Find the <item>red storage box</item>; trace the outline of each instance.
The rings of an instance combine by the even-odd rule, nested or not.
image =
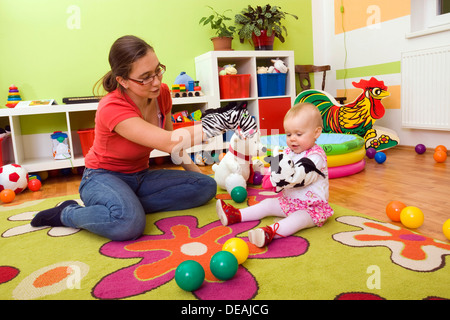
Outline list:
[[[219,75],[220,98],[223,99],[244,98],[248,98],[250,95],[250,74],[241,74],[237,75]]]
[[[0,137],[0,166],[2,166],[11,163],[13,160],[13,153],[11,137],[8,133],[2,137]]]
[[[87,129],[81,129],[77,131],[79,136],[83,155],[85,157],[88,152],[92,146],[94,141],[95,133],[95,132],[94,128],[91,128]]]

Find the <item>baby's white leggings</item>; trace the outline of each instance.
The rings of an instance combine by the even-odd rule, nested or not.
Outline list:
[[[278,198],[268,198],[255,205],[240,209],[242,222],[259,220],[265,217],[273,216],[285,218],[277,222],[279,226],[276,233],[285,237],[293,234],[303,229],[316,226],[307,211],[301,210],[290,213],[288,217],[281,209]],[[281,238],[277,234],[274,238]],[[274,224],[270,225],[273,229]]]

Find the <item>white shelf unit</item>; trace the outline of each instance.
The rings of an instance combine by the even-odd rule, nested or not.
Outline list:
[[[196,79],[200,81],[200,84],[205,95],[209,97],[209,108],[216,108],[233,101],[247,101],[250,114],[256,117],[261,131],[266,130],[267,134],[270,134],[272,130],[277,130],[282,131],[282,120],[287,108],[292,107],[296,97],[294,51],[254,51],[210,51],[195,58],[196,74]],[[282,60],[289,69],[286,78],[286,90],[285,95],[258,97],[257,71],[257,67],[274,65],[270,60],[278,58]],[[234,64],[239,74],[250,74],[250,84],[249,97],[234,99],[220,99],[219,76],[219,68],[228,64]]]
[[[21,165],[29,172],[37,172],[47,170],[84,166],[84,160],[78,130],[94,127],[95,113],[99,103],[84,103],[80,104],[42,106],[34,106],[6,109],[0,109],[0,127],[9,124],[11,129],[11,135],[1,144],[7,150],[3,150],[3,165],[13,163]],[[68,142],[71,153],[71,158],[66,160],[54,160],[52,154],[52,145],[50,135],[55,131],[62,131],[68,135]],[[203,109],[208,108],[208,97],[203,96],[187,98],[173,98],[173,112],[184,110],[186,107]],[[188,152],[196,152],[202,150],[218,150],[222,148],[223,142],[222,137],[217,137],[202,145],[188,149]],[[47,115],[56,115],[58,121],[49,128],[47,123],[45,129],[39,122],[39,118]],[[168,154],[155,149],[149,157],[167,156]],[[23,131],[30,132],[29,128],[23,128],[24,124],[32,127],[32,132],[43,132],[32,134],[22,134]]]

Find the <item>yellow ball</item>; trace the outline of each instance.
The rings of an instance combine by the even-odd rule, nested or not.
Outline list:
[[[442,228],[443,232],[446,237],[446,238],[450,240],[450,219],[449,219],[445,221]]]
[[[238,262],[238,264],[243,264],[241,263],[245,262],[248,257],[249,253],[249,249],[247,243],[243,240],[239,238],[231,238],[225,242],[222,248],[223,251],[227,251],[233,254],[236,258]]]
[[[413,206],[407,206],[401,211],[400,216],[400,220],[402,224],[409,228],[413,228],[414,229],[419,227],[423,224],[424,220],[424,215],[422,211],[418,208]]]

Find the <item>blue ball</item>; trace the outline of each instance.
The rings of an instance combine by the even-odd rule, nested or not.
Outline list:
[[[386,161],[386,157],[385,153],[381,152],[377,152],[377,153],[374,158],[375,158],[375,161],[380,164],[384,163]]]

